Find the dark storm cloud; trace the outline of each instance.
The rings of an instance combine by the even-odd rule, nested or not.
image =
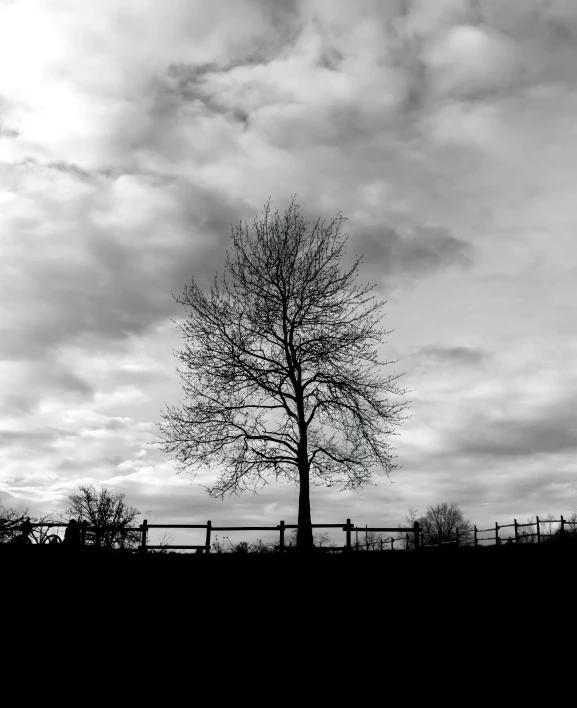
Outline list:
[[[574,452],[577,448],[577,399],[573,396],[569,399],[541,410],[535,410],[532,416],[523,418],[519,416],[504,417],[499,419],[492,419],[488,416],[475,413],[465,420],[461,429],[452,433],[447,441],[451,448],[459,454],[471,455],[481,457],[526,457],[535,455]]]
[[[446,228],[421,226],[416,228],[405,234],[389,227],[356,228],[354,232],[355,239],[349,241],[349,250],[359,254],[364,254],[363,266],[373,277],[379,275],[417,275],[436,272],[450,266],[467,267],[472,263],[473,249],[470,244],[453,236]]]
[[[225,251],[230,239],[231,227],[247,214],[247,209],[225,195],[200,190],[190,190],[190,204],[182,194],[183,209],[164,225],[161,220],[134,230],[132,239],[123,238],[122,229],[99,227],[84,218],[85,235],[69,234],[80,257],[71,254],[71,260],[41,257],[28,239],[20,242],[22,258],[12,273],[10,287],[3,305],[14,326],[0,331],[0,356],[6,359],[44,359],[55,347],[70,342],[91,342],[93,346],[104,345],[112,347],[170,317],[181,314],[171,295],[181,293],[193,275],[202,287],[210,283],[216,270],[221,268]],[[87,383],[69,373],[61,373],[59,384],[88,396],[92,391]],[[163,228],[179,235],[162,239]],[[12,402],[18,407],[18,399]]]
[[[474,455],[487,456],[528,456],[543,453],[552,453],[564,451],[573,451],[577,449],[577,431],[573,428],[558,428],[554,422],[544,421],[536,421],[509,420],[487,423],[481,429],[465,434],[461,434],[458,446],[459,451]]]
[[[421,360],[443,364],[473,366],[485,363],[489,357],[488,353],[479,349],[463,346],[451,347],[433,346],[424,346],[415,352],[414,356]]]
[[[509,499],[521,499],[533,497],[538,498],[546,509],[549,500],[559,496],[559,491],[569,489],[575,480],[575,475],[573,471],[562,472],[555,470],[552,464],[548,474],[539,469],[538,473],[523,471],[519,474],[512,474],[507,478],[503,480],[500,491],[503,497]]]
[[[472,247],[467,243],[453,236],[445,228],[429,227],[422,227],[409,237],[404,238],[398,243],[396,256],[403,271],[415,273],[421,273],[438,270],[449,265],[467,266],[471,263]]]

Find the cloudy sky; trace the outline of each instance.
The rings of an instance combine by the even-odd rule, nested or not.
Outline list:
[[[258,217],[268,197],[281,214],[294,194],[307,221],[345,216],[351,254],[366,254],[361,279],[373,281],[387,301],[385,325],[391,330],[382,357],[399,361],[385,373],[402,373],[412,416],[393,439],[402,469],[360,493],[314,490],[314,522],[398,523],[407,511],[441,501],[457,501],[477,526],[540,514],[568,514],[577,503],[577,339],[575,328],[577,125],[577,6],[573,0],[243,0],[0,0],[0,496],[4,504],[39,511],[64,510],[66,497],[78,484],[91,483],[121,492],[155,522],[272,523],[296,520],[297,489],[272,483],[261,495],[212,501],[201,486],[210,477],[177,475],[171,458],[153,445],[162,410],[183,400],[173,350],[183,346],[177,322],[186,315],[174,299],[194,275],[202,287],[221,269],[232,226]]]

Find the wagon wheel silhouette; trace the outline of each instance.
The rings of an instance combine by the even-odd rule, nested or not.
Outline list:
[[[55,544],[57,545],[63,542],[60,536],[56,534],[52,534],[50,535],[45,537],[42,542],[44,544]]]

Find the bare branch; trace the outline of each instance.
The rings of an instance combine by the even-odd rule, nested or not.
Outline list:
[[[370,286],[356,284],[361,257],[346,271],[340,267],[347,239],[339,233],[345,218],[339,214],[327,227],[318,220],[311,229],[300,215],[294,198],[283,217],[270,212],[270,199],[265,206],[263,217],[254,221],[252,235],[243,223],[232,234],[232,251],[227,253],[225,274],[204,294],[193,281],[176,300],[187,308],[189,318],[180,326],[187,344],[177,355],[185,368],[177,370],[187,399],[179,411],[169,407],[158,426],[164,436],[160,441],[165,452],[174,453],[182,472],[216,466],[223,472],[208,492],[215,497],[261,489],[269,475],[298,482],[300,489],[299,512],[310,518],[309,484],[340,485],[342,489],[355,489],[370,481],[376,469],[388,475],[397,468],[387,438],[405,418],[400,415],[406,404],[390,403],[386,396],[406,393],[394,385],[399,376],[381,377],[380,370],[387,362],[380,361],[376,348],[388,332],[379,327],[385,302],[377,302]]]

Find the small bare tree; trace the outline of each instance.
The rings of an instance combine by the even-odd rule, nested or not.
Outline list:
[[[524,544],[529,544],[544,543],[559,540],[563,535],[566,537],[577,533],[577,514],[574,512],[569,518],[565,520],[565,527],[562,534],[560,522],[554,520],[554,515],[550,513],[545,516],[539,518],[539,534],[537,534],[537,522],[535,517],[528,518],[523,526],[518,529],[517,536],[517,543]]]
[[[162,417],[163,451],[176,454],[181,471],[219,464],[222,475],[207,491],[217,499],[249,489],[256,494],[267,482],[267,476],[288,480],[299,485],[298,524],[298,546],[312,548],[310,485],[342,485],[342,489],[357,489],[370,482],[377,467],[388,475],[396,467],[386,436],[392,435],[405,403],[390,404],[382,395],[406,393],[392,385],[399,376],[383,378],[378,373],[379,362],[376,347],[387,332],[377,327],[385,302],[376,302],[369,286],[360,286],[355,283],[360,257],[348,271],[339,267],[347,240],[338,233],[344,218],[339,215],[327,228],[317,222],[311,231],[298,212],[294,199],[282,219],[277,213],[272,217],[267,202],[261,222],[255,219],[252,236],[242,225],[232,235],[233,254],[227,254],[226,276],[205,295],[193,281],[178,301],[189,309],[188,319],[180,327],[188,343],[178,357],[187,369],[179,372],[188,401],[180,410],[172,406]]]
[[[537,543],[536,526],[536,522],[533,516],[526,520],[525,525],[518,529],[517,536],[517,543],[522,544]]]
[[[21,512],[14,509],[5,507],[0,503],[0,543],[5,543],[10,542],[18,536],[20,535],[22,523],[25,521],[28,516],[28,511],[27,509]]]
[[[408,549],[414,549],[415,545],[414,533],[409,533],[405,531],[400,531],[395,534],[396,539],[405,541],[403,548]],[[414,523],[419,521],[419,515],[418,510],[414,508],[410,508],[407,515],[404,517],[404,521],[399,525],[402,527],[409,528],[414,527]]]
[[[424,539],[424,544],[436,544],[456,541],[458,536],[460,541],[464,543],[469,541],[472,533],[472,525],[470,520],[466,520],[461,510],[457,504],[440,503],[427,508],[426,513],[417,519],[423,531]]]
[[[364,544],[365,550],[377,551],[386,548],[386,543],[391,539],[385,533],[381,532],[373,532],[369,531],[362,534],[362,539]]]
[[[91,485],[89,486],[79,486],[78,492],[69,496],[69,505],[65,512],[72,518],[76,518],[80,523],[87,520],[90,530],[87,535],[87,540],[89,544],[107,548],[129,548],[139,544],[139,532],[133,528],[133,523],[141,512],[135,508],[126,504],[124,500],[125,494],[115,494],[104,488],[98,491]]]

